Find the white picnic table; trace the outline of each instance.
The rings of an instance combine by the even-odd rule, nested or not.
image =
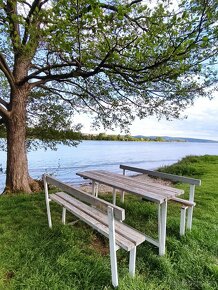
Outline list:
[[[153,182],[141,181],[128,176],[107,171],[103,170],[92,170],[90,171],[79,172],[76,174],[86,179],[90,179],[92,182],[92,194],[96,196],[98,195],[98,185],[103,184],[112,187],[113,191],[113,204],[116,204],[116,192],[118,189],[121,193],[121,201],[125,200],[124,199],[124,192],[132,193],[150,201],[154,202],[158,204],[158,238],[157,240],[145,234],[145,239],[152,244],[159,248],[159,255],[165,255],[166,231],[167,207],[167,201],[176,197],[184,193],[184,190],[179,189],[164,185]]]

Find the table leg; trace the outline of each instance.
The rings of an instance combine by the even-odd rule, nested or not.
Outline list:
[[[96,182],[95,192],[95,196],[98,197],[99,187],[99,183]]]
[[[96,182],[92,181],[92,195],[95,196],[95,183]]]
[[[122,203],[124,203],[125,193],[126,192],[122,191],[120,192],[121,202]]]
[[[158,209],[158,231],[159,249],[159,255],[162,256],[165,254],[165,250],[166,236],[166,228],[167,210],[167,201],[162,202],[164,203],[159,204]]]
[[[116,205],[116,190],[117,189],[113,188],[113,204]]]

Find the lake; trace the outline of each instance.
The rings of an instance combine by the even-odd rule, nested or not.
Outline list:
[[[28,153],[29,167],[30,175],[35,178],[41,178],[41,175],[46,172],[54,175],[63,181],[78,184],[85,182],[80,177],[76,176],[76,172],[81,171],[102,169],[117,172],[121,172],[118,165],[123,164],[150,169],[155,169],[161,166],[168,165],[176,162],[187,155],[202,155],[206,154],[213,155],[218,155],[218,143],[206,143],[184,142],[131,142],[109,141],[84,141],[76,147],[70,147],[62,145],[58,146],[58,151],[53,151],[49,149],[45,151],[42,149]],[[5,173],[6,152],[0,151],[0,167]],[[5,184],[5,174],[0,172],[0,193],[3,189]]]

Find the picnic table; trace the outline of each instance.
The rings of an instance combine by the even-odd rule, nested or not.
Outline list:
[[[98,195],[98,185],[103,184],[109,186],[113,189],[113,204],[117,203],[116,202],[116,192],[118,189],[121,193],[121,200],[125,199],[124,198],[124,192],[131,193],[158,204],[158,238],[157,240],[145,234],[145,240],[158,247],[159,249],[159,255],[165,255],[166,231],[167,205],[167,201],[174,198],[184,193],[184,190],[179,189],[164,185],[153,182],[140,181],[131,177],[103,170],[92,170],[90,171],[79,172],[76,174],[86,179],[90,179],[92,182],[92,194],[96,196]]]

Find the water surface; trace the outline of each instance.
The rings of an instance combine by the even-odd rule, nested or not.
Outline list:
[[[120,173],[119,165],[122,164],[150,169],[155,169],[161,166],[168,165],[176,162],[183,157],[190,155],[202,155],[207,154],[214,155],[218,155],[218,143],[205,143],[183,142],[132,142],[110,141],[84,141],[76,147],[70,147],[63,145],[58,146],[58,150],[56,151],[39,149],[28,153],[29,167],[30,175],[34,178],[41,178],[41,175],[46,172],[55,176],[65,182],[80,184],[84,181],[80,177],[76,176],[76,172],[87,170],[93,170],[102,169]],[[5,173],[6,152],[0,151],[0,167]],[[4,188],[5,178],[5,174],[0,172],[0,191]]]

